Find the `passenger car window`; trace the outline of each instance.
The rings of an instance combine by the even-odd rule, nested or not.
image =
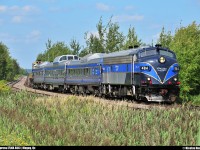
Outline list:
[[[60,61],[66,60],[66,56],[64,56],[60,58]]]
[[[78,60],[78,57],[76,56],[73,57],[75,58],[73,59]]]
[[[68,56],[68,60],[73,60],[73,56]]]

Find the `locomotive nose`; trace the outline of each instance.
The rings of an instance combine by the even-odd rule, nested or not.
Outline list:
[[[156,74],[157,78],[155,79],[159,79],[160,83],[164,84],[165,82],[173,76],[175,76],[176,72],[175,73],[174,68],[178,68],[178,65],[176,60],[170,57],[164,56],[157,56],[153,58],[152,58],[148,60],[147,59],[148,64],[150,64],[155,72],[154,74]]]

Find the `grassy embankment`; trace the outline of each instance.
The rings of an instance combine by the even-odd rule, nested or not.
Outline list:
[[[131,110],[121,106],[102,105],[102,103],[94,102],[91,97],[82,98],[73,96],[69,96],[68,98],[48,97],[40,97],[24,92],[5,94],[0,96],[0,146],[3,145],[51,145],[200,145],[200,132],[198,135],[199,128],[200,112],[197,110],[190,110],[186,107],[167,110]]]

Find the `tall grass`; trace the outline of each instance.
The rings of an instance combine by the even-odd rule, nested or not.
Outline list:
[[[199,105],[200,107],[200,95],[196,95],[198,96],[191,96],[191,98],[190,99],[192,100],[189,102],[195,105]]]
[[[165,110],[159,110],[155,109],[149,110],[131,110],[121,106],[111,105],[105,105],[99,102],[94,102],[91,97],[82,98],[73,96],[68,96],[67,98],[55,97],[40,97],[24,92],[14,93],[0,96],[0,117],[2,118],[0,122],[0,133],[4,133],[0,138],[0,145],[25,145],[198,145],[198,137],[200,113],[198,110],[191,110],[187,107]],[[12,135],[13,141],[9,143],[10,135]]]
[[[198,142],[197,144],[199,147],[200,143],[200,120],[199,122],[199,127],[198,138]]]

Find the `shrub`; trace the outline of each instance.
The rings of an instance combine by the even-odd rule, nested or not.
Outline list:
[[[7,83],[7,81],[3,80],[1,80],[0,83],[0,93],[3,93],[8,92],[12,89],[10,87],[6,85]]]

